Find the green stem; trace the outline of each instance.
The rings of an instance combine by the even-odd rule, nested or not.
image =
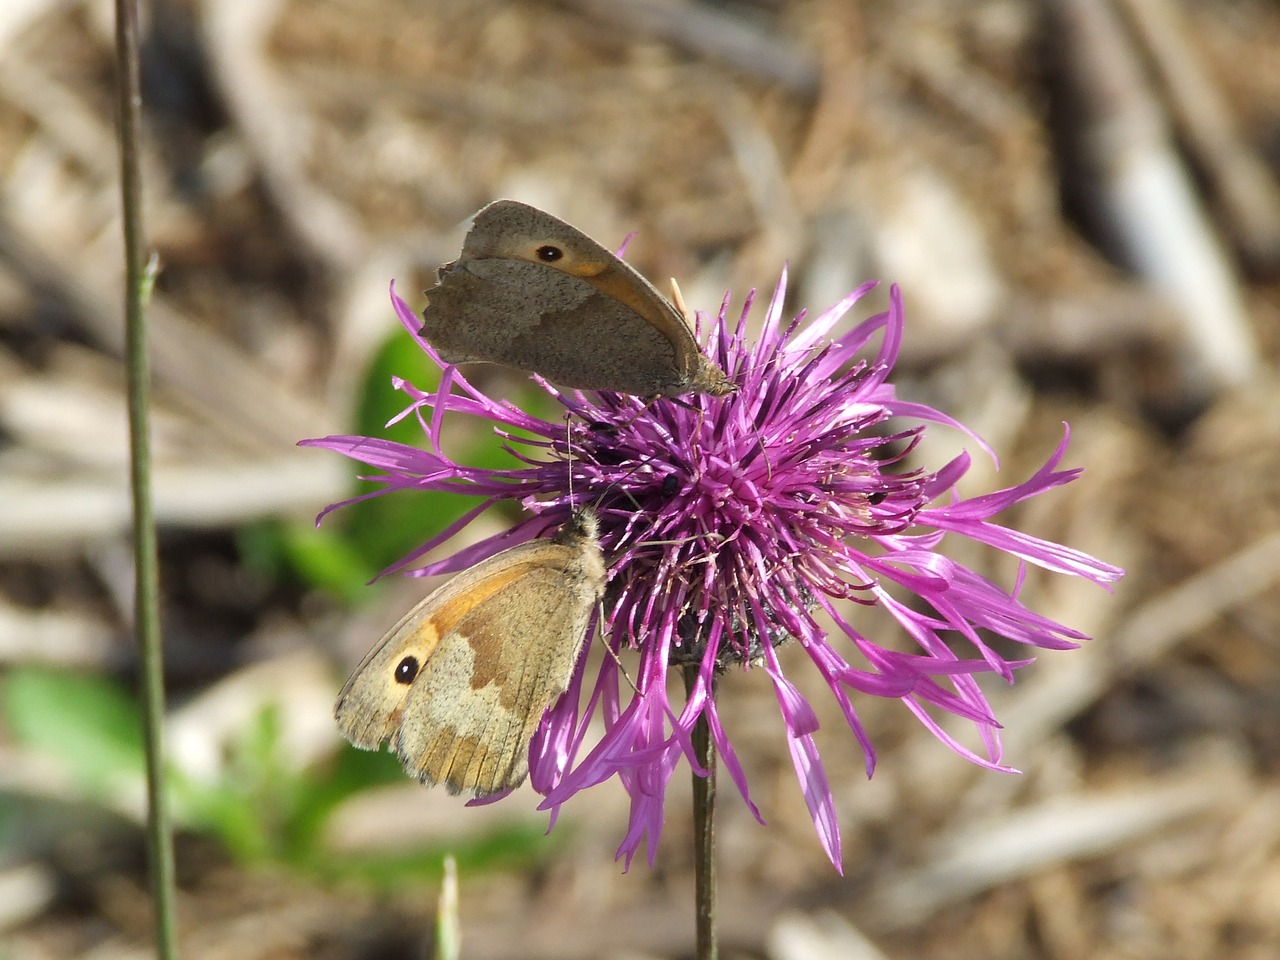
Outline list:
[[[135,625],[141,667],[148,798],[148,831],[150,874],[154,905],[154,932],[157,955],[162,960],[176,960],[175,881],[173,843],[165,790],[163,732],[164,712],[163,662],[158,609],[157,547],[151,488],[149,401],[150,374],[145,306],[151,286],[143,224],[140,160],[141,94],[137,0],[115,0],[122,203],[126,282],[125,297],[126,355],[131,446],[131,478],[135,575]]]
[[[708,773],[704,778],[696,773],[692,775],[695,870],[696,960],[715,960],[718,955],[716,924],[716,884],[714,822],[716,783],[716,760],[714,747],[705,715],[700,715],[692,734],[692,742],[698,762]],[[684,668],[686,691],[691,692],[697,682],[698,664],[686,664]],[[713,676],[709,697],[714,697],[715,681]]]

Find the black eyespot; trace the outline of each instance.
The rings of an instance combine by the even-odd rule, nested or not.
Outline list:
[[[555,245],[547,244],[539,247],[535,250],[536,255],[541,261],[549,263],[560,260],[564,255],[564,251]]]
[[[419,673],[419,662],[414,656],[405,656],[397,665],[394,673],[395,681],[400,684],[407,685],[411,684]]]
[[[884,492],[876,492],[871,494],[867,497],[868,503],[872,505],[876,505],[882,503],[887,498],[887,494]]]

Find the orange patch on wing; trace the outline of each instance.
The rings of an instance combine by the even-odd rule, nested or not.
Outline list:
[[[585,259],[574,259],[567,261],[561,261],[554,263],[553,268],[577,277],[589,280],[604,273],[612,264],[608,261]],[[530,258],[535,262],[542,262],[534,258]]]
[[[513,565],[476,583],[466,592],[441,605],[423,625],[432,627],[438,634],[430,646],[433,651],[440,637],[452,631],[463,619],[480,605],[512,583],[526,575],[529,571],[542,565],[535,556],[522,563]]]
[[[434,618],[424,618],[408,635],[400,649],[403,655],[411,655],[417,658],[421,667],[434,652],[445,632],[434,622]]]
[[[675,324],[683,325],[683,321],[672,314],[660,300],[650,295],[648,290],[634,283],[632,279],[617,271],[584,277],[594,288],[631,309],[671,342],[672,352],[676,352],[676,343],[672,332]]]

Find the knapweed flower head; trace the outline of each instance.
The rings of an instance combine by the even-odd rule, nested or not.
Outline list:
[[[859,696],[896,698],[951,749],[977,763],[1001,770],[999,727],[975,677],[990,672],[1009,680],[1023,660],[1007,660],[989,642],[995,636],[1029,647],[1069,649],[1085,636],[1023,607],[1017,589],[1025,563],[1106,584],[1123,573],[1080,552],[994,524],[990,518],[1011,505],[1073,480],[1080,471],[1059,469],[1068,435],[1036,474],[1012,487],[964,500],[954,490],[971,463],[966,452],[932,472],[905,464],[929,423],[965,430],[937,409],[898,399],[889,380],[904,332],[903,300],[895,286],[887,310],[836,336],[836,327],[874,284],[865,285],[814,319],[783,322],[784,272],[754,343],[747,336],[750,296],[735,324],[728,319],[728,296],[708,329],[709,351],[739,389],[732,395],[655,400],[544,388],[562,404],[568,419],[542,420],[485,395],[449,366],[434,393],[396,381],[425,430],[426,450],[363,436],[338,436],[303,442],[337,451],[377,469],[375,494],[407,489],[452,491],[485,497],[480,505],[390,569],[406,569],[486,510],[504,501],[517,500],[530,516],[513,529],[416,571],[422,575],[457,570],[564,523],[582,505],[594,506],[609,572],[602,626],[611,646],[640,652],[635,677],[621,677],[617,658],[603,657],[596,675],[588,677],[583,656],[567,695],[547,713],[531,746],[530,779],[553,813],[576,793],[617,775],[631,796],[630,826],[617,852],[629,864],[642,843],[652,864],[663,822],[665,789],[683,756],[699,772],[691,741],[694,725],[703,717],[721,762],[755,816],[760,817],[713,696],[713,679],[728,668],[756,669],[772,684],[801,790],[827,855],[840,868],[840,836],[830,787],[814,741],[816,711],[783,672],[775,648],[794,641],[823,678],[873,772],[876,754],[856,710]],[[440,444],[444,416],[477,417],[505,437],[514,459],[510,470],[481,469],[454,462]],[[1019,559],[1020,575],[1007,590],[942,553],[948,537],[967,538]],[[951,713],[975,725],[983,752],[974,752],[946,733],[933,714]],[[847,600],[883,610],[885,620],[872,636],[850,622]],[[667,671],[685,665],[693,679],[682,704],[668,699]],[[415,338],[422,323],[392,290],[394,309]],[[601,718],[604,734],[589,743],[590,720]]]

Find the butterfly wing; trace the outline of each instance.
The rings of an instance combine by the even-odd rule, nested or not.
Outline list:
[[[519,785],[528,773],[528,745],[545,712],[566,690],[586,636],[586,630],[597,595],[595,587],[573,572],[573,560],[568,570],[539,565],[527,571],[509,586],[472,610],[444,637],[411,689],[394,747],[407,769],[425,782],[444,784],[453,792],[469,791],[481,796]]]
[[[411,687],[423,668],[434,655],[441,641],[469,612],[518,579],[536,564],[540,551],[554,545],[548,542],[533,542],[503,551],[459,574],[422,600],[380,639],[351,674],[340,693],[335,706],[335,720],[342,735],[360,749],[378,749],[381,744],[394,739],[400,727]]]
[[[650,395],[674,396],[694,390],[719,394],[731,391],[722,371],[703,356],[683,316],[643,276],[581,231],[541,210],[515,201],[500,199],[477,213],[459,259],[440,270],[438,283],[427,294],[423,333],[447,362],[491,361],[536,372],[563,386]]]
[[[592,609],[602,595],[605,573],[593,512],[584,509],[552,540],[537,540],[503,551],[458,575],[418,604],[374,646],[344,685],[334,709],[339,730],[357,747],[373,750],[389,740],[409,771],[428,783],[445,783],[453,792],[469,791],[482,795],[517,785],[527,774],[527,746],[545,711],[566,689],[583,644]]]
[[[424,313],[424,333],[446,362],[493,362],[535,372],[560,385],[581,389],[611,390],[640,395],[688,393],[672,344],[657,330],[624,305],[600,292],[586,281],[539,263],[507,259],[487,259],[464,262],[442,270],[440,284],[428,293],[428,306]]]
[[[353,671],[344,685],[335,704],[334,715],[339,730],[347,740],[360,749],[375,750],[394,737],[399,728],[410,686],[397,680],[397,674],[407,676],[398,669],[403,663],[415,675],[419,664],[426,663],[439,642],[440,634],[432,613],[438,605],[439,590],[418,604],[384,635]]]

